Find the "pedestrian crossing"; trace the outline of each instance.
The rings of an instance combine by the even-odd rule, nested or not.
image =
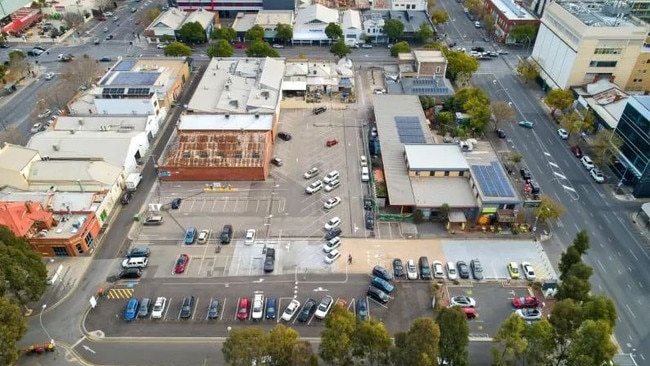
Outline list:
[[[124,288],[117,289],[113,288],[113,289],[108,290],[105,297],[107,299],[115,300],[122,299],[128,299],[132,297],[133,297],[134,289]]]

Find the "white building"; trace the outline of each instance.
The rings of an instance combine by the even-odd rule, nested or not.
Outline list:
[[[164,121],[156,115],[142,116],[116,115],[107,116],[92,115],[90,116],[64,116],[58,117],[52,127],[53,130],[60,131],[69,131],[73,130],[78,131],[124,131],[122,132],[134,131],[145,132],[151,141],[157,134],[161,126]]]
[[[329,23],[334,23],[339,24],[339,13],[336,9],[331,9],[319,4],[315,4],[296,9],[296,22],[293,31],[293,44],[307,44],[318,43],[316,44],[330,43],[330,40],[325,33],[325,29]]]
[[[286,24],[293,27],[294,21],[294,12],[285,10],[263,10],[256,13],[238,13],[233,23],[232,27],[237,33],[239,40],[244,41],[245,33],[254,26],[258,25],[265,30],[264,39],[275,39],[276,35],[275,27],[276,28],[278,24]]]
[[[427,11],[427,4],[428,4],[427,0],[390,0],[390,10],[406,10]]]
[[[346,45],[353,46],[361,42],[361,36],[364,32],[364,28],[362,23],[360,11],[356,10],[351,10],[349,9],[342,12],[341,21],[341,28],[343,32],[343,37],[345,41]]]

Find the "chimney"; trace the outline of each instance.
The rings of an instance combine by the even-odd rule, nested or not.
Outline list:
[[[31,215],[32,211],[31,205],[32,201],[27,200],[29,201],[25,201],[26,210],[29,215],[30,213]]]

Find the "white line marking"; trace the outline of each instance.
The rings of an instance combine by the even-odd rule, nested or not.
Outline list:
[[[635,320],[636,318],[636,317],[634,313],[632,311],[628,304],[625,305],[627,309],[630,313]]]
[[[576,190],[572,187],[564,185],[560,185],[565,189],[573,192],[576,192]]]

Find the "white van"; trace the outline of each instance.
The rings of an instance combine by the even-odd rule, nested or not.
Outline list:
[[[369,171],[368,167],[362,167],[361,170],[361,181],[364,182],[368,182],[370,178],[369,177]]]
[[[148,263],[148,258],[146,257],[131,257],[133,258],[128,258],[123,261],[122,263],[122,267],[125,268],[139,268],[141,269],[147,267]]]

